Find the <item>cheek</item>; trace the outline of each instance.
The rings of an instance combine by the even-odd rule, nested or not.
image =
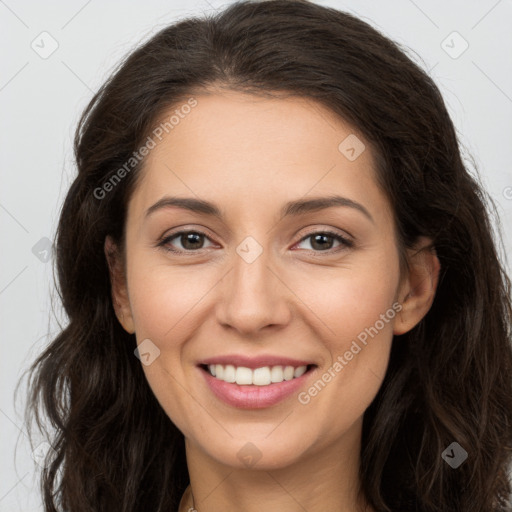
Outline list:
[[[343,339],[349,338],[364,338],[364,333],[374,326],[385,336],[392,330],[393,320],[395,312],[392,308],[393,301],[395,294],[395,282],[387,279],[383,276],[373,276],[369,273],[344,279],[336,293],[331,293],[329,304],[324,304],[329,316],[328,321],[333,327],[333,331],[340,334]]]
[[[204,272],[193,272],[192,267],[174,268],[167,264],[144,265],[134,259],[129,279],[129,285],[130,303],[138,337],[154,337],[155,341],[160,343],[169,338],[177,338],[176,333],[181,331],[186,323],[186,318],[198,304],[211,287],[205,277],[207,277]]]
[[[393,320],[396,315],[396,304],[393,308],[399,276],[398,260],[394,256],[393,251],[352,263],[342,268],[317,269],[313,272],[300,274],[294,277],[299,296],[314,312],[327,329],[323,329],[332,349],[343,349],[347,341],[355,338],[377,323],[377,328],[387,337],[392,330]]]

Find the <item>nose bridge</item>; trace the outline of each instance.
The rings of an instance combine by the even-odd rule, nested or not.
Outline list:
[[[247,237],[237,246],[232,259],[232,271],[225,277],[219,314],[219,321],[246,333],[260,329],[268,325],[281,324],[289,319],[289,313],[285,299],[286,289],[272,270],[272,258],[271,251],[260,244],[252,237]]]

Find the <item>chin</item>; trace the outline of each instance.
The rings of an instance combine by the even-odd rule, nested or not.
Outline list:
[[[269,434],[272,430],[266,426],[259,434],[253,431],[253,435],[241,436],[239,431],[237,436],[230,437],[227,434],[221,438],[211,438],[206,441],[203,437],[200,444],[201,449],[220,464],[240,469],[274,470],[293,465],[302,456],[307,448],[304,442],[304,437],[291,438],[288,431],[284,429],[279,436],[276,432]]]

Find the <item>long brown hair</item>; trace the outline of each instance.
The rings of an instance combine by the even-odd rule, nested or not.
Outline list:
[[[108,267],[102,247],[108,234],[122,247],[127,204],[145,160],[140,160],[106,191],[105,183],[127,163],[155,127],[156,121],[172,106],[211,85],[257,94],[283,92],[316,100],[359,129],[375,149],[378,180],[393,206],[401,254],[423,235],[432,238],[442,268],[434,304],[420,323],[408,333],[394,337],[388,370],[380,390],[364,416],[360,476],[365,497],[378,511],[505,511],[510,503],[511,487],[508,474],[512,448],[512,410],[511,285],[498,255],[496,234],[490,213],[495,205],[464,162],[454,128],[441,95],[433,80],[395,43],[355,16],[303,0],[271,0],[263,2],[236,2],[214,16],[185,19],[162,30],[126,58],[91,100],[80,120],[74,146],[78,173],[63,204],[55,242],[59,294],[69,322],[30,368],[30,393],[26,417],[40,426],[45,416],[53,428],[48,465],[40,474],[45,511],[167,512],[175,510],[188,481],[183,435],[167,417],[151,391],[134,351],[137,340],[122,329],[113,311]],[[455,470],[440,455],[455,441],[467,452],[469,458]]]

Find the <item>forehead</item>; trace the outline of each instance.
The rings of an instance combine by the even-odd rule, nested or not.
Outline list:
[[[389,205],[376,183],[372,151],[360,133],[322,105],[309,99],[294,97],[269,99],[238,92],[193,95],[197,105],[176,117],[171,128],[159,138],[153,137],[155,146],[147,156],[142,171],[142,177],[131,199],[130,209],[142,212],[166,194],[203,198],[232,206],[238,213],[271,208],[271,202],[275,202],[276,208],[286,202],[300,197],[339,194],[365,204],[379,215],[385,209],[389,215]],[[177,105],[160,116],[161,123],[169,119],[181,106]]]

